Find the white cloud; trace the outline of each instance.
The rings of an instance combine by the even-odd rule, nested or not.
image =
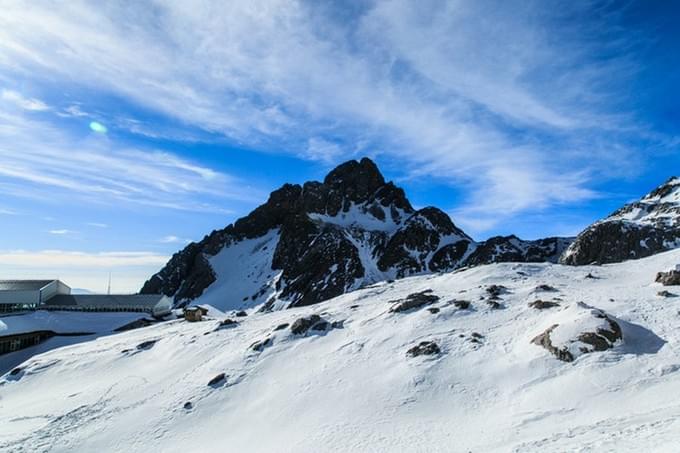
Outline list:
[[[108,228],[108,224],[96,222],[89,222],[85,224],[88,226],[90,226],[98,228]]]
[[[112,273],[112,291],[125,293],[138,291],[146,279],[166,263],[169,257],[151,252],[137,251],[124,251],[95,253],[79,251],[45,250],[39,251],[12,250],[0,251],[0,274],[7,278],[20,278],[24,279],[37,278],[59,278],[74,288],[84,288],[100,292],[106,291],[109,273]]]
[[[49,107],[43,102],[37,99],[31,98],[26,98],[21,95],[21,93],[11,90],[3,89],[0,93],[0,97],[2,100],[10,102],[22,109],[30,111],[42,111],[49,110]]]
[[[334,3],[270,0],[231,3],[227,11],[216,1],[193,2],[177,1],[126,3],[111,2],[94,9],[89,2],[73,0],[66,4],[10,2],[0,20],[0,62],[12,70],[40,74],[115,94],[181,122],[253,147],[278,150],[325,162],[350,157],[366,149],[360,145],[346,151],[332,139],[341,135],[345,143],[369,144],[383,159],[395,161],[413,177],[429,174],[473,193],[462,210],[488,225],[527,210],[583,200],[594,195],[588,188],[593,174],[602,171],[613,173],[614,164],[624,172],[636,167],[620,155],[630,153],[623,145],[613,146],[621,129],[635,129],[627,114],[612,115],[612,74],[624,80],[633,66],[623,57],[604,60],[596,57],[626,47],[625,39],[606,39],[606,24],[588,10],[590,2],[552,7],[543,2],[428,1],[424,4],[400,0],[358,3],[349,14],[337,14]],[[205,187],[211,171],[167,159],[172,173],[187,172],[189,188]],[[131,196],[135,190],[115,184],[105,175],[106,184],[90,180],[87,185],[110,196]],[[47,184],[74,184],[62,175],[55,181],[24,171],[31,181]],[[611,146],[592,158],[592,145],[606,140]],[[154,132],[131,121],[129,126],[153,137]],[[162,185],[177,191],[179,179],[171,183],[164,177]],[[497,209],[493,216],[484,219],[486,209]],[[134,189],[148,190],[135,178]],[[117,158],[127,163],[135,159],[118,154]],[[24,169],[8,169],[13,177]],[[142,158],[140,169],[151,171]]]
[[[32,251],[18,250],[14,251],[0,251],[0,264],[22,267],[32,267],[37,266],[52,267],[56,269],[67,267],[86,267],[90,266],[106,268],[124,266],[146,266],[150,265],[161,266],[167,262],[169,257],[149,252],[129,251],[91,253],[87,252],[54,250]]]
[[[67,229],[53,229],[48,231],[48,233],[55,235],[70,235],[75,234],[78,232],[73,230]]]
[[[167,244],[178,243],[185,243],[185,244],[190,242],[192,241],[188,239],[184,239],[173,235],[168,235],[161,238],[160,238],[158,242]]]

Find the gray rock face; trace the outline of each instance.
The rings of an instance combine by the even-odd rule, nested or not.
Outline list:
[[[576,265],[612,263],[641,258],[672,249],[680,246],[680,179],[673,177],[638,201],[624,206],[606,218],[586,228],[567,249],[559,261],[565,264]]]
[[[428,207],[418,211],[408,218],[402,227],[390,238],[378,263],[379,268],[384,271],[393,268],[397,268],[397,277],[401,277],[422,272],[428,270],[436,271],[458,267],[466,250],[473,241],[463,231],[456,227],[448,216],[438,208]],[[442,247],[444,241],[448,242]]]
[[[141,293],[161,293],[174,298],[176,306],[181,307],[200,297],[219,277],[211,266],[210,259],[225,249],[276,232],[273,257],[268,265],[272,272],[253,283],[264,295],[268,288],[276,289],[273,295],[260,303],[263,310],[284,306],[289,307],[311,305],[374,282],[418,274],[449,271],[460,267],[500,261],[539,261],[554,260],[564,246],[564,239],[557,238],[535,241],[523,241],[513,236],[477,243],[454,224],[446,213],[432,206],[415,211],[401,189],[386,181],[371,159],[364,158],[359,161],[349,161],[332,170],[322,182],[312,181],[302,185],[286,184],[272,193],[266,203],[222,230],[215,230],[199,242],[190,244],[172,257],[166,266],[144,284]],[[238,294],[238,301],[246,302],[259,298],[257,294]]]
[[[556,263],[562,254],[570,244],[572,240],[571,238],[554,237],[530,241],[520,239],[514,235],[502,237],[502,236],[493,237],[480,244],[470,256],[465,260],[465,265],[470,266],[500,262],[551,262]]]

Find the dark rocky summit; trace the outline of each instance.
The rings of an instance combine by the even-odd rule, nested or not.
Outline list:
[[[559,261],[565,264],[578,265],[612,263],[641,258],[672,249],[680,246],[680,178],[673,177],[638,201],[628,204],[616,211],[606,218],[586,228],[567,249]]]
[[[270,241],[257,246],[259,252],[269,247],[271,253],[266,256],[265,272],[258,271],[248,275],[250,287],[261,288],[250,292],[238,292],[232,287],[241,285],[239,280],[224,290],[225,305],[217,308],[236,307],[243,308],[259,306],[261,310],[314,304],[375,282],[418,274],[450,271],[461,267],[501,261],[555,261],[570,240],[559,238],[552,238],[535,241],[523,241],[513,236],[493,238],[485,242],[476,242],[455,225],[447,214],[433,206],[415,210],[407,199],[403,190],[386,181],[374,163],[368,158],[346,162],[333,170],[321,182],[313,181],[302,184],[286,184],[272,193],[266,203],[222,230],[215,230],[199,242],[190,244],[172,257],[164,267],[144,284],[141,293],[161,293],[174,298],[176,307],[184,306],[203,295],[207,288],[228,276],[218,274],[211,261],[223,251],[238,247],[250,241]]]

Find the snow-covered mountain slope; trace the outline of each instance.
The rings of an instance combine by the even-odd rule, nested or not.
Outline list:
[[[197,323],[173,321],[37,355],[0,380],[0,451],[22,452],[159,451],[167,452],[218,451],[278,452],[359,451],[400,452],[677,451],[680,437],[680,369],[680,297],[656,295],[663,287],[654,282],[655,274],[680,262],[680,249],[636,261],[597,267],[510,263],[486,265],[446,274],[417,276],[371,286],[316,305],[255,314],[221,325],[218,319]],[[680,288],[665,287],[671,293],[680,294]]]
[[[606,218],[590,226],[579,235],[562,256],[561,262],[568,264],[612,263],[649,256],[653,254],[680,247],[680,178],[673,177],[635,203],[628,204],[616,211]]]
[[[513,236],[493,238],[487,242],[477,243],[455,226],[447,214],[431,206],[416,211],[405,196],[404,191],[385,179],[371,160],[365,158],[360,161],[348,161],[330,172],[322,182],[307,182],[303,186],[287,184],[271,194],[268,201],[248,215],[222,230],[214,231],[200,242],[191,244],[173,256],[163,269],[148,280],[141,293],[161,293],[174,297],[179,307],[188,303],[208,303],[223,309],[247,309],[255,307],[266,310],[313,304],[376,282],[408,276],[453,270],[467,265],[503,261],[556,261],[564,248],[563,239],[555,238],[538,241],[523,241]]]

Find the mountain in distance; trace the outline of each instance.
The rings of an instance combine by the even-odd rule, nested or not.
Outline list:
[[[612,263],[641,258],[680,247],[680,178],[674,176],[638,201],[625,205],[607,217],[593,224],[580,233],[561,258],[560,263],[576,265]]]
[[[375,164],[368,158],[343,163],[329,173],[322,182],[312,181],[302,184],[286,184],[271,194],[267,202],[226,228],[214,231],[199,242],[193,243],[174,255],[164,267],[144,284],[141,293],[161,293],[173,297],[178,307],[194,302],[209,304],[224,310],[259,307],[268,310],[315,304],[376,282],[424,274],[445,272],[468,266],[506,261],[527,262],[556,262],[571,240],[566,238],[550,238],[527,242],[514,236],[496,237],[478,243],[455,225],[446,213],[434,206],[415,210],[402,189],[386,181]]]

